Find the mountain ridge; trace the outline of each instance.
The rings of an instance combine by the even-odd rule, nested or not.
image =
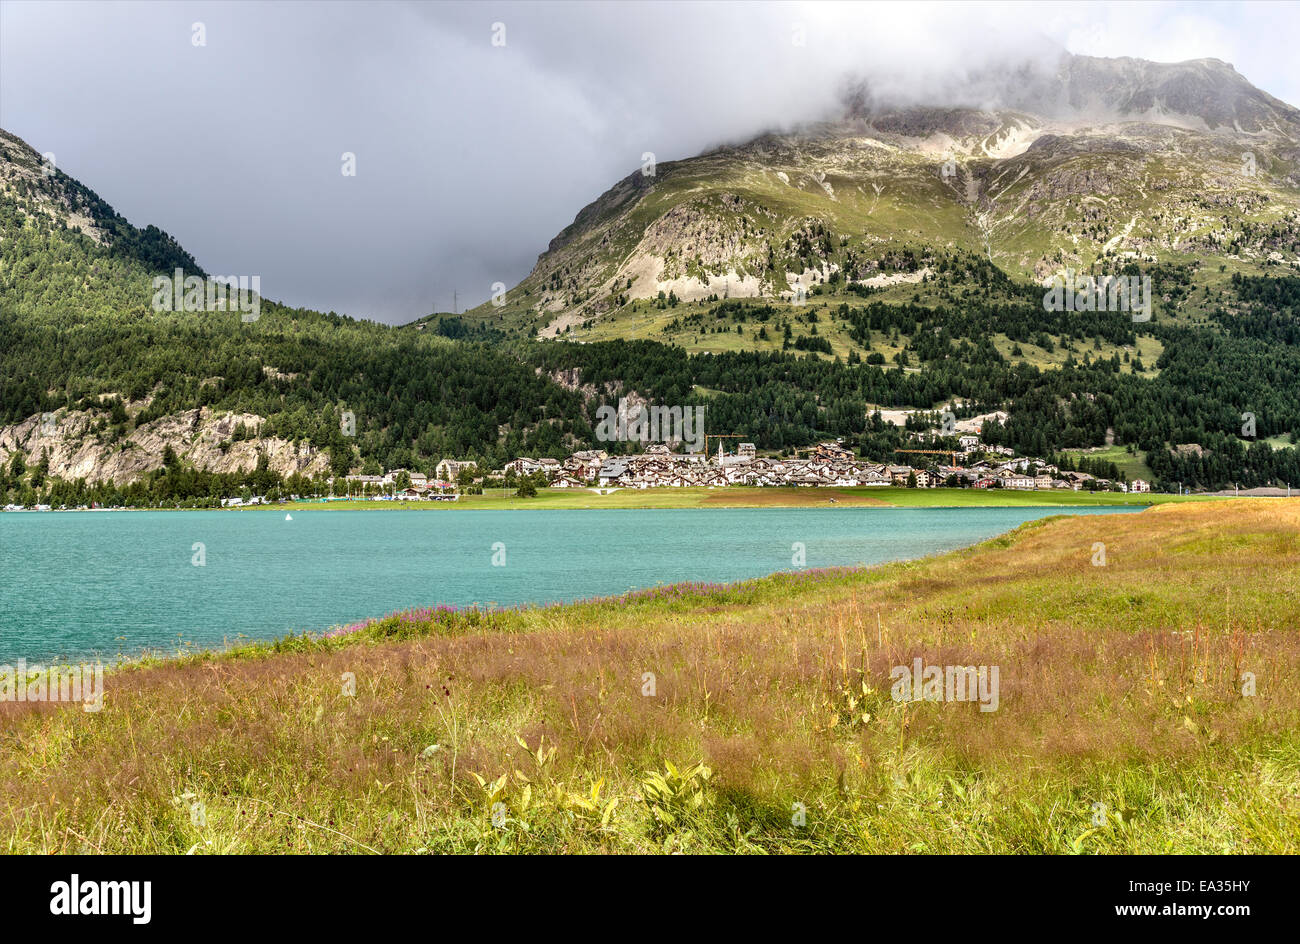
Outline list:
[[[554,337],[661,291],[687,300],[711,296],[788,298],[844,267],[847,259],[822,257],[825,265],[779,268],[801,230],[817,225],[879,264],[880,246],[925,246],[981,253],[1016,277],[1036,281],[1067,266],[1083,270],[1123,257],[1154,263],[1208,255],[1213,244],[1248,242],[1235,256],[1247,265],[1276,251],[1294,265],[1300,243],[1300,111],[1251,86],[1233,67],[1216,59],[1167,64],[1075,57],[1037,94],[1050,102],[1036,114],[1025,110],[1025,91],[1004,110],[879,106],[865,87],[844,93],[845,112],[837,119],[708,149],[699,155],[628,174],[583,208],[550,242],[528,275],[509,293],[505,312],[486,303],[472,313],[501,327]],[[1081,117],[1099,101],[1105,114]],[[1285,229],[1261,239],[1258,227]]]
[[[270,478],[380,468],[432,470],[438,458],[476,458],[485,469],[521,455],[560,457],[595,444],[595,411],[625,395],[659,403],[708,406],[709,426],[781,452],[832,436],[880,462],[945,409],[965,417],[999,412],[984,441],[1041,457],[1111,444],[1146,463],[1157,482],[1215,486],[1300,481],[1296,451],[1279,447],[1300,430],[1300,150],[1285,136],[1137,120],[1097,125],[1011,111],[958,108],[887,111],[866,112],[722,147],[626,176],[578,212],[503,303],[389,327],[263,300],[260,318],[249,324],[229,312],[153,310],[150,285],[179,264],[198,275],[198,263],[162,231],[135,228],[76,180],[43,172],[37,152],[6,132],[0,144],[0,427],[0,494],[33,488],[30,466],[100,484],[60,485],[61,501],[83,502],[115,474],[133,477],[140,496],[191,497]],[[1151,322],[1112,312],[1044,310],[1041,279],[1067,272],[1151,280]],[[882,419],[880,409],[911,418],[905,431]],[[1258,437],[1238,433],[1245,412],[1257,419]],[[339,432],[345,414],[356,416],[356,436]],[[1134,103],[1131,85],[1109,93]]]

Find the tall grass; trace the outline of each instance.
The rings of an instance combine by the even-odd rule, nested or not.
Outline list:
[[[1300,842],[1300,502],[1245,500],[1160,506],[1137,515],[1062,517],[1033,522],[977,547],[913,563],[779,575],[730,586],[677,586],[565,606],[392,614],[326,636],[130,665],[109,675],[102,712],[57,705],[0,704],[0,791],[5,849],[14,852],[1050,852],[1296,852]],[[929,664],[1000,666],[1000,708],[983,713],[972,703],[894,701],[889,671],[917,657]],[[1254,673],[1255,694],[1243,694],[1243,673]],[[1093,565],[1098,542],[1105,544],[1106,566]]]

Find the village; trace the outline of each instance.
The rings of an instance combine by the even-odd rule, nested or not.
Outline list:
[[[1150,492],[1150,483],[1140,479],[1116,482],[1079,471],[1064,471],[1044,460],[1017,456],[1007,447],[982,443],[978,435],[960,436],[956,450],[912,450],[947,458],[947,462],[919,465],[877,463],[858,458],[842,441],[823,441],[790,457],[759,455],[753,443],[741,442],[730,455],[720,443],[715,454],[676,451],[667,443],[649,444],[642,453],[612,456],[600,448],[576,452],[564,459],[519,457],[497,470],[481,473],[473,460],[442,459],[437,465],[433,479],[421,473],[398,469],[382,475],[347,475],[347,496],[380,500],[455,500],[462,491],[494,487],[513,488],[526,481],[542,487],[596,490],[743,486],[758,487],[963,487],[983,489]]]

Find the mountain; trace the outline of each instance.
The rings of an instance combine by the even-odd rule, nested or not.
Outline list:
[[[23,234],[16,213],[62,230],[83,234],[96,246],[108,268],[90,274],[108,283],[132,269],[167,271],[179,268],[200,276],[206,275],[190,254],[184,251],[170,236],[151,225],[142,230],[133,226],[94,192],[56,168],[21,139],[0,128],[0,172],[6,198],[4,239],[22,242]],[[15,277],[24,274],[20,265],[12,273]]]
[[[843,278],[846,288],[894,289],[893,297],[907,297],[944,262],[980,256],[1016,280],[1038,281],[1065,268],[1105,275],[1129,262],[1195,265],[1194,286],[1219,287],[1232,272],[1263,275],[1300,262],[1300,111],[1255,88],[1225,63],[1210,59],[1172,64],[1066,55],[1052,68],[1032,65],[977,74],[944,93],[949,101],[993,103],[950,107],[881,104],[865,83],[847,83],[839,119],[734,145],[630,174],[589,205],[557,236],[501,308],[483,305],[470,316],[512,334],[582,338],[655,337],[695,349],[712,349],[677,322],[688,308],[667,312],[651,304],[662,292],[684,302],[755,297],[790,300],[796,292]]]
[[[95,497],[107,501],[227,494],[245,484],[260,491],[283,478],[405,466],[432,471],[437,458],[473,452],[502,462],[510,453],[554,451],[586,442],[590,432],[582,399],[519,361],[479,345],[291,307],[263,298],[255,321],[238,311],[155,311],[155,277],[171,277],[177,268],[202,280],[207,273],[171,237],[154,227],[135,228],[84,185],[58,171],[47,175],[41,155],[14,135],[0,131],[0,481],[0,498],[15,499],[33,480],[60,479],[69,504]]]
[[[1300,124],[1300,111],[1253,86],[1228,63],[1210,58],[1173,63],[1159,63],[1131,58],[1105,58],[1066,55],[1061,58],[1057,71],[1042,92],[1033,84],[1017,82],[1007,93],[1027,109],[1043,100],[1056,116],[1109,112],[1132,119],[1164,123],[1186,122],[1212,130],[1230,130],[1240,134],[1271,135],[1294,140]]]
[[[1163,64],[1129,57],[1110,58],[1072,55],[1058,49],[1041,58],[981,68],[950,81],[938,94],[949,104],[1026,112],[1065,121],[1137,121],[1202,129],[1295,138],[1300,111],[1253,86],[1228,63],[1210,58]],[[877,100],[865,82],[849,83],[844,101],[851,114],[866,114]]]
[[[707,431],[739,435],[775,452],[838,436],[863,456],[886,461],[950,409],[961,419],[998,413],[983,429],[985,442],[1062,463],[1099,449],[1171,488],[1300,484],[1300,319],[1300,152],[1297,113],[1216,60],[1171,64],[1067,56],[974,74],[921,102],[851,79],[834,118],[633,172],[580,211],[503,301],[457,315],[437,313],[397,329],[263,299],[253,320],[233,310],[157,310],[153,281],[179,268],[203,281],[200,264],[158,228],[135,228],[87,188],[59,171],[46,175],[38,152],[0,132],[0,499],[173,501],[302,484],[302,477],[401,467],[430,473],[439,458],[475,458],[488,469],[520,455],[561,457],[579,447],[633,448],[595,439],[597,409],[631,394],[659,404],[707,407]],[[1150,320],[1098,306],[1045,309],[1043,279],[1068,273],[1149,282]]]
[[[1010,421],[988,435],[1038,456],[1064,448],[1124,447],[1165,483],[1220,484],[1300,474],[1292,451],[1275,449],[1300,433],[1300,323],[1300,112],[1253,86],[1225,62],[1204,60],[1170,64],[1064,55],[971,73],[920,100],[859,79],[845,82],[840,113],[827,120],[632,172],[579,212],[500,304],[485,304],[462,316],[466,327],[506,338],[582,341],[557,347],[532,342],[550,372],[587,384],[627,383],[652,396],[699,397],[722,427],[784,443],[793,416],[870,441],[875,427],[848,419],[859,405],[972,415],[982,409],[1011,409]],[[1089,277],[1149,279],[1150,321],[1111,311],[1044,311],[1046,280]],[[825,365],[790,365],[801,354]],[[627,342],[654,342],[654,352]]]

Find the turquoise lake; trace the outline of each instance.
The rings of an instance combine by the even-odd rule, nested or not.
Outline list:
[[[1037,518],[1058,514],[1110,514],[1137,511],[1129,508],[538,510],[296,510],[282,506],[279,510],[160,512],[0,513],[0,663],[116,656],[151,649],[171,653],[182,645],[216,647],[241,638],[268,639],[303,631],[315,631],[400,609],[435,604],[513,604],[567,601],[686,580],[726,582],[792,569],[793,543],[803,543],[808,567],[879,563],[917,557],[970,545]],[[505,566],[493,566],[494,544],[504,544]],[[203,544],[204,566],[195,566],[196,543]]]

